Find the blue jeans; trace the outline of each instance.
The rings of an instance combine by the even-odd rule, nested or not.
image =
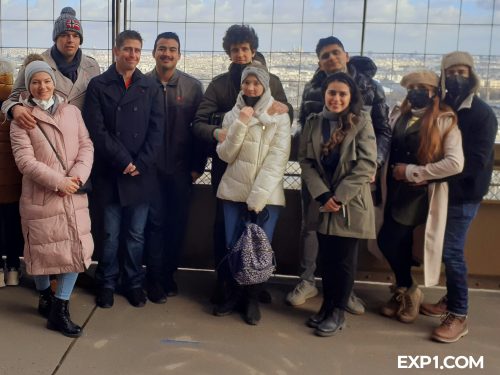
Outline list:
[[[104,236],[103,247],[96,271],[96,280],[101,288],[115,289],[120,275],[120,263],[122,264],[121,277],[121,284],[125,290],[135,288],[141,287],[144,276],[142,266],[144,243],[144,232],[147,220],[149,206],[148,202],[136,205],[123,207],[119,204],[109,204],[104,207]],[[123,239],[125,247],[122,262],[119,261],[118,252],[120,241],[120,233],[123,228]]]
[[[225,254],[233,247],[241,235],[245,227],[245,217],[248,212],[247,203],[227,201],[222,201],[224,218],[226,245]],[[273,235],[276,224],[281,208],[280,206],[268,205],[257,216],[257,223],[264,230],[270,242],[272,242]],[[232,278],[227,261],[221,261],[217,266],[219,275],[228,281],[232,281]]]
[[[467,272],[467,267],[464,254],[464,248],[467,235],[470,225],[477,213],[480,203],[465,203],[461,204],[450,204],[448,207],[448,212],[443,251],[443,261],[445,265],[447,293],[448,300],[447,305],[448,310],[453,313],[459,315],[467,315],[468,309],[468,295]]]
[[[223,201],[224,217],[225,228],[226,246],[228,249],[232,248],[242,234],[245,227],[245,216],[248,212],[247,204],[241,202]],[[257,220],[256,224],[262,228],[266,234],[270,242],[272,242],[273,234],[280,211],[280,206],[268,205],[257,215]]]
[[[57,275],[57,289],[55,295],[58,298],[62,300],[69,300],[78,276],[78,273],[65,273]],[[40,291],[44,290],[50,287],[50,280],[48,275],[39,275],[34,277],[35,284],[37,290]]]

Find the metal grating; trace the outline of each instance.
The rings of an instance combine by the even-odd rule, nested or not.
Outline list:
[[[284,188],[292,190],[300,190],[301,186],[301,181],[300,177],[301,171],[299,163],[294,161],[289,161],[286,167],[284,179]],[[211,166],[211,158],[209,158],[205,167],[205,171],[196,182],[196,184],[203,185],[211,185],[211,178],[210,174]]]
[[[484,198],[485,200],[489,200],[496,201],[500,200],[500,170],[494,170],[493,173],[492,178],[488,192]]]

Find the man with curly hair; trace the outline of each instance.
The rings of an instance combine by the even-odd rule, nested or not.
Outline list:
[[[210,155],[212,159],[211,180],[213,191],[215,195],[222,176],[225,171],[227,164],[219,159],[215,151],[216,144],[225,140],[226,130],[221,129],[222,119],[225,113],[231,110],[240,91],[241,75],[244,68],[253,61],[258,47],[258,37],[253,28],[247,25],[236,25],[229,27],[223,39],[223,48],[231,60],[229,71],[215,77],[208,86],[197,112],[193,126],[194,135],[208,145]],[[212,302],[225,304],[221,310],[231,312],[237,299],[233,294],[231,285],[227,285],[231,279],[228,267],[222,265],[218,267],[217,283]],[[224,230],[224,220],[221,200],[217,199],[216,214],[214,226],[214,245],[215,265],[218,266],[226,253]],[[284,113],[288,111],[291,121],[293,117],[293,109],[288,102],[281,82],[276,75],[270,74],[270,91],[276,101],[272,108],[273,113]]]

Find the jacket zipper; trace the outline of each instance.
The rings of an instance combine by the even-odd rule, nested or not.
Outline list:
[[[261,160],[262,142],[264,137],[264,133],[266,128],[266,125],[262,125],[262,133],[259,142],[258,156],[257,161],[257,167],[260,168],[261,164]]]

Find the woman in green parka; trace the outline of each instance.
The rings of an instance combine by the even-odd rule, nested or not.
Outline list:
[[[322,87],[325,104],[322,113],[311,115],[307,120],[302,132],[299,154],[302,176],[313,198],[320,202],[319,223],[317,231],[320,263],[322,267],[323,303],[319,312],[309,318],[307,324],[315,329],[315,333],[320,336],[331,336],[344,327],[344,311],[353,286],[356,269],[358,243],[360,239],[375,238],[375,225],[373,205],[370,190],[370,183],[376,171],[376,144],[374,132],[369,114],[362,110],[362,100],[359,90],[353,80],[346,73],[335,73],[327,78]]]

